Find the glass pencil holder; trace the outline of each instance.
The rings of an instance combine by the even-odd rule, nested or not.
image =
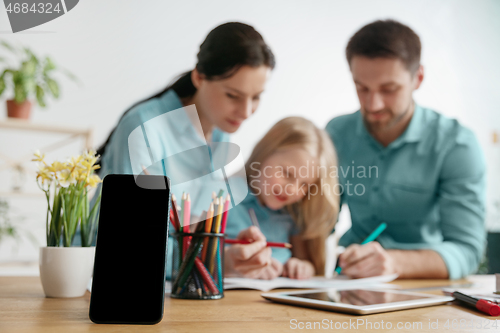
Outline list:
[[[179,299],[219,299],[224,297],[223,285],[224,269],[224,234],[220,233],[188,233],[178,232],[173,234],[173,246],[171,290],[171,297]]]

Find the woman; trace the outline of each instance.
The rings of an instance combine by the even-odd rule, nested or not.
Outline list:
[[[130,160],[140,164],[151,174],[166,174],[174,181],[186,174],[196,174],[205,166],[196,159],[190,158],[177,158],[167,159],[166,157],[214,142],[228,141],[228,134],[236,131],[240,126],[258,107],[260,96],[275,64],[274,56],[260,34],[251,26],[240,23],[226,23],[217,27],[210,32],[200,47],[197,64],[193,70],[183,74],[172,84],[156,95],[136,104],[124,113],[117,126],[106,141],[97,151],[101,156],[101,178],[110,173],[127,174],[137,173]],[[211,199],[211,193],[216,182],[207,175],[204,179],[197,179],[172,187],[172,191],[179,199],[183,190],[198,194],[199,198]],[[249,259],[258,261],[262,266],[271,261],[269,253],[257,243],[242,247],[246,257],[236,250],[232,252],[225,259],[246,263]],[[144,131],[147,143],[132,140],[134,130],[140,128]],[[255,240],[264,238],[252,231],[248,236]],[[175,111],[182,108],[194,110],[190,105],[195,105],[195,112]],[[192,198],[192,202],[199,202],[201,207],[202,200]]]

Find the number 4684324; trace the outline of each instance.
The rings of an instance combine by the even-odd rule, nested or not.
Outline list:
[[[27,3],[9,3],[7,7],[6,6],[6,11],[9,13],[45,13],[49,14],[54,13],[58,13],[62,10],[58,2],[54,7],[52,3],[45,3],[39,2],[41,3],[33,3],[31,6]]]
[[[451,320],[449,319],[444,323],[443,328],[448,329],[456,330],[457,329],[493,329],[495,330],[499,328],[498,320],[482,319],[473,319],[469,320],[461,319],[460,320],[456,319]]]

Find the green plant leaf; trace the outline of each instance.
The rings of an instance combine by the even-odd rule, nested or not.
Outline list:
[[[60,92],[58,83],[54,80],[50,78],[47,77],[46,80],[47,86],[48,86],[50,91],[55,98],[59,98],[59,94]]]
[[[34,59],[32,57],[30,60],[23,62],[21,68],[21,72],[26,76],[34,76],[34,75],[36,71],[37,65],[36,61],[32,60]]]
[[[79,80],[73,73],[68,70],[64,68],[60,70],[70,79],[76,82],[79,82]]]
[[[55,64],[50,57],[46,57],[45,60],[44,68],[43,69],[43,73],[45,74],[50,71],[56,69],[56,65]]]
[[[38,103],[42,108],[47,106],[46,105],[44,98],[45,92],[41,86],[40,85],[36,85],[36,98]]]
[[[6,42],[5,41],[1,41],[3,42],[0,42],[1,45],[9,50],[15,54],[18,54],[18,51],[12,46]]]
[[[27,98],[27,92],[24,85],[21,83],[15,83],[14,92],[14,98],[17,103],[23,103]]]
[[[28,48],[24,48],[24,50],[29,59],[29,61],[33,61],[34,62],[38,65],[39,61],[35,54],[29,49]]]
[[[4,75],[0,76],[0,97],[4,91],[6,87],[5,81],[4,79]]]
[[[26,78],[23,82],[25,83],[23,83],[28,94],[35,93],[36,93],[36,85],[35,78],[33,77],[26,77]]]

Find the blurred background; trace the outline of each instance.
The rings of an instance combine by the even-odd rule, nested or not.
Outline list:
[[[41,132],[0,126],[0,226],[4,226],[0,239],[0,262],[37,262],[39,246],[45,246],[45,226],[46,200],[34,181],[35,163],[29,161],[33,151],[62,141],[67,144],[47,154],[47,160],[61,159],[80,153],[86,144],[97,148],[109,134],[123,112],[134,103],[163,89],[174,77],[194,67],[199,46],[209,31],[219,24],[230,21],[240,21],[254,26],[272,48],[277,60],[277,65],[268,84],[257,113],[244,123],[232,140],[242,148],[243,156],[248,157],[255,143],[279,119],[292,115],[305,116],[322,128],[334,116],[356,111],[359,106],[344,53],[348,38],[362,26],[374,20],[392,18],[410,26],[420,37],[423,45],[422,62],[425,68],[425,81],[415,96],[416,103],[457,119],[476,133],[486,155],[488,166],[488,203],[487,228],[491,233],[500,232],[500,147],[497,134],[500,130],[500,65],[498,59],[500,52],[500,0],[339,1],[258,0],[248,1],[214,0],[209,1],[169,1],[81,0],[73,10],[55,20],[13,35],[4,6],[0,6],[0,40],[16,46],[27,47],[39,56],[50,56],[58,66],[68,69],[80,80],[77,84],[60,73],[53,74],[60,86],[60,100],[48,99],[45,110],[35,105],[30,122],[36,126],[54,127],[54,131]],[[5,100],[12,98],[10,91],[0,96],[0,123],[6,121]],[[5,58],[15,65],[20,62],[5,49],[0,49],[0,58]],[[9,237],[6,225],[16,226],[19,237]],[[344,229],[349,226],[349,218],[345,208],[341,219]],[[71,139],[65,131],[84,134]]]

